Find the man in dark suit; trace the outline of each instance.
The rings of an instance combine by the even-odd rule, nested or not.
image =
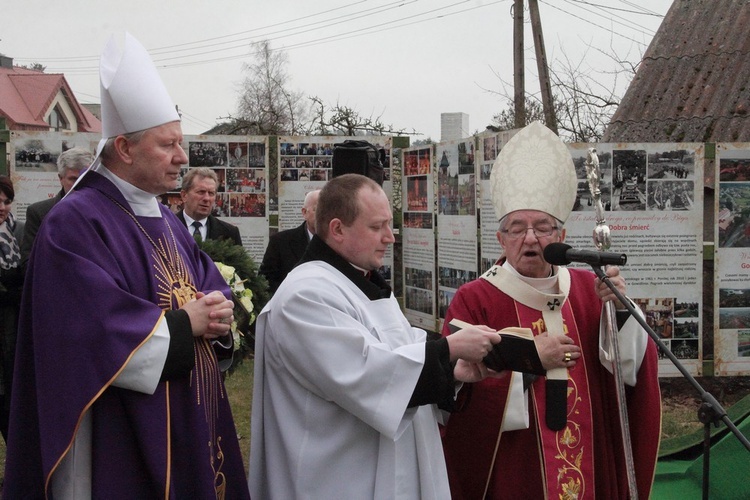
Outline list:
[[[178,212],[177,216],[185,225],[191,234],[203,241],[207,239],[228,239],[241,246],[242,242],[238,227],[221,220],[211,214],[216,201],[218,178],[215,172],[207,167],[197,167],[189,170],[183,179],[181,190],[181,196],[183,203],[183,209]]]
[[[21,268],[25,271],[35,238],[42,221],[51,208],[70,190],[82,171],[90,166],[94,159],[91,152],[83,148],[75,147],[62,152],[58,157],[57,162],[58,175],[62,189],[55,196],[29,205],[26,212],[26,220],[22,239],[20,241]]]
[[[306,249],[308,243],[316,232],[315,223],[315,214],[320,190],[314,190],[306,194],[302,210],[302,214],[305,221],[298,227],[279,232],[271,237],[258,272],[265,277],[269,283],[271,293],[274,293],[286,276],[298,263]]]

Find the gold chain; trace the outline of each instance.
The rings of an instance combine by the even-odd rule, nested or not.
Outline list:
[[[140,223],[134,214],[114,198],[105,194],[111,201],[131,218],[139,229],[142,231],[157,253],[158,258],[166,268],[164,271],[160,271],[157,265],[157,273],[165,277],[170,276],[165,283],[171,281],[173,285],[167,295],[177,300],[178,307],[179,307],[194,297],[197,290],[191,278],[190,273],[180,255],[179,250],[174,233],[170,225],[164,217],[162,217],[172,240],[174,256],[170,257],[165,249],[156,243]],[[161,303],[166,309],[172,309],[171,300]]]

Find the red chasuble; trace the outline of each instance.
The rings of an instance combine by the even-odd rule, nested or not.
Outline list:
[[[443,440],[453,499],[584,498],[628,498],[627,473],[623,454],[614,378],[600,363],[598,351],[601,303],[594,290],[594,273],[574,269],[570,271],[570,291],[568,297],[552,307],[559,307],[562,313],[563,329],[582,349],[582,358],[568,373],[567,425],[561,431],[551,431],[545,424],[545,378],[539,378],[528,388],[530,429],[500,432],[510,386],[510,378],[486,380],[476,384],[467,384],[459,395],[458,408],[443,431]],[[656,346],[650,342],[639,372],[636,387],[627,387],[628,407],[639,496],[647,499],[652,484],[659,439],[661,415]],[[517,326],[531,327],[535,335],[545,330],[542,311],[516,301],[486,279],[479,279],[460,288],[449,307],[445,324],[455,318],[474,324],[484,324],[496,329]],[[519,283],[518,279],[505,273],[505,278]],[[491,269],[483,278],[494,279]]]

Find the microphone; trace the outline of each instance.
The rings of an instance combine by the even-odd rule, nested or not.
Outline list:
[[[566,265],[574,262],[585,263],[593,266],[610,265],[625,265],[627,261],[627,256],[623,254],[596,251],[580,250],[573,249],[571,246],[560,242],[555,242],[547,245],[544,249],[543,254],[544,260],[553,265]]]

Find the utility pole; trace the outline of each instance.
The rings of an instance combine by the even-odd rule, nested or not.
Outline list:
[[[558,134],[557,124],[553,102],[547,61],[542,29],[537,0],[529,0],[529,5],[530,17],[531,23],[538,69],[544,114],[547,127],[556,134]]]
[[[514,59],[514,92],[515,128],[523,128],[526,124],[525,93],[524,41],[524,16],[523,12],[524,4],[523,0],[514,0],[513,11],[514,28],[513,35]]]

